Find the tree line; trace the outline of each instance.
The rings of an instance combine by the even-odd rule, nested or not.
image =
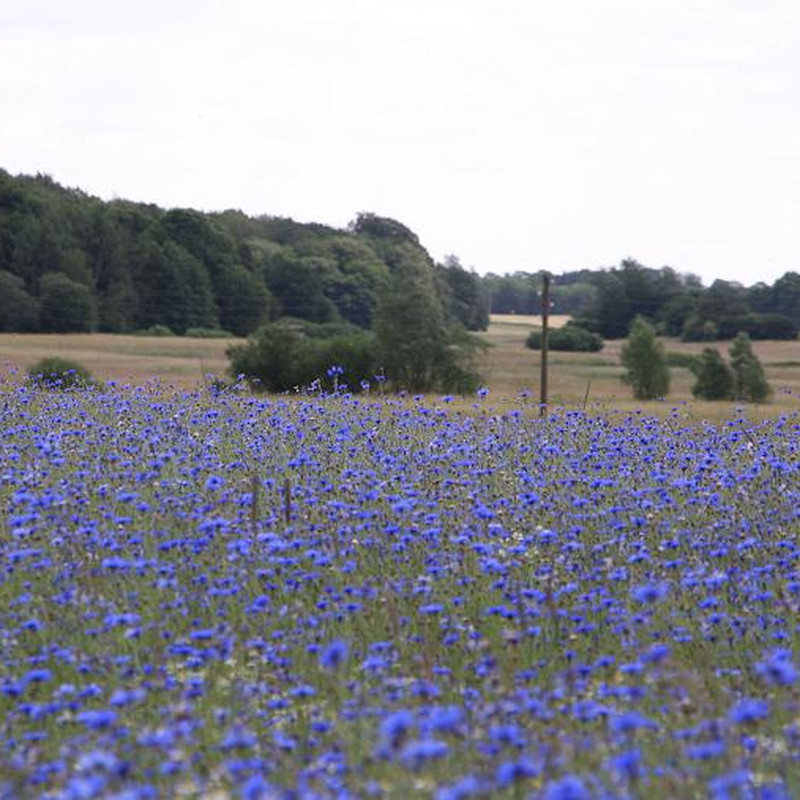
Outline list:
[[[710,341],[733,338],[740,332],[746,332],[753,339],[796,339],[800,325],[800,273],[789,271],[770,285],[760,281],[748,287],[732,281],[716,280],[707,288],[695,275],[679,273],[670,267],[655,269],[646,267],[632,259],[626,259],[618,266],[602,270],[577,270],[553,277],[551,287],[551,313],[573,315],[577,324],[607,339],[626,338],[634,318],[640,316],[650,321],[660,335],[678,336],[688,341]],[[511,275],[488,274],[482,280],[493,313],[539,314],[541,310],[541,277],[536,273],[517,272]]]
[[[396,221],[363,213],[345,230],[270,216],[251,217],[234,210],[211,214],[119,200],[104,202],[79,190],[62,187],[48,176],[13,176],[0,169],[0,331],[61,332],[96,331],[126,333],[160,326],[180,335],[191,329],[226,331],[240,337],[254,332],[263,324],[289,318],[315,323],[351,325],[362,330],[372,329],[382,293],[389,289],[394,274],[412,262],[427,275],[425,286],[446,320],[470,330],[484,329],[488,323],[488,301],[477,275],[463,268],[454,256],[435,264],[413,233]]]
[[[378,376],[397,387],[421,391],[435,389],[465,391],[476,386],[478,379],[472,361],[480,342],[468,332],[488,327],[488,299],[476,273],[463,268],[454,255],[436,264],[413,232],[397,221],[370,213],[360,213],[346,230],[266,216],[250,217],[237,210],[209,213],[122,201],[104,202],[75,189],[64,188],[47,176],[12,176],[0,170],[0,332],[129,332],[249,336],[248,342],[231,350],[232,369],[256,385],[278,391],[302,387],[329,376],[355,387]]]

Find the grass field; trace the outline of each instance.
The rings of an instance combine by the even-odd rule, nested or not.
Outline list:
[[[207,375],[225,376],[228,366],[225,350],[237,340],[200,339],[94,334],[59,335],[1,334],[0,339],[0,369],[6,373],[25,368],[44,356],[63,355],[80,361],[101,379],[140,385],[154,378],[178,388],[189,388],[203,383]],[[641,404],[632,400],[630,391],[620,380],[622,369],[618,361],[623,341],[610,341],[600,353],[550,353],[550,403],[567,407],[582,406],[588,390],[588,408],[630,410],[642,407],[653,413],[664,414],[677,405],[699,418],[720,419],[733,413],[731,403],[696,403],[691,395],[692,376],[686,368],[672,369],[672,388],[667,402]],[[532,400],[538,400],[540,354],[524,347],[527,332],[540,324],[540,317],[516,315],[495,315],[483,337],[492,347],[480,358],[479,368],[491,392],[491,399],[497,408],[503,408],[523,391],[530,391]],[[754,342],[754,350],[764,364],[775,394],[770,404],[750,409],[754,417],[772,417],[796,408],[800,397],[800,342]],[[685,343],[675,339],[664,339],[666,350],[697,353],[703,349],[703,343]],[[568,317],[554,317],[553,324],[562,325]],[[720,350],[726,350],[728,343],[719,343]]]

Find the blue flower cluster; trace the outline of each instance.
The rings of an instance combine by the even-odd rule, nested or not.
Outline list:
[[[0,396],[0,796],[65,798],[219,796],[249,798],[427,796],[443,800],[474,797],[601,798],[642,796],[800,797],[800,416],[759,423],[700,424],[675,412],[664,421],[638,415],[555,412],[543,419],[522,407],[494,413],[487,397],[467,411],[453,403],[352,396],[263,398],[234,393],[172,394],[154,387],[49,393],[5,385]]]

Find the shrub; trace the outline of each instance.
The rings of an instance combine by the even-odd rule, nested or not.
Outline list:
[[[601,336],[571,322],[562,327],[549,330],[548,335],[548,348],[555,351],[580,352],[599,352],[604,346],[604,342]],[[542,332],[538,329],[530,332],[526,341],[526,346],[533,350],[541,349]]]
[[[699,399],[712,400],[719,400],[732,399],[734,395],[734,373],[724,360],[716,348],[706,347],[695,361],[692,370],[697,378],[691,390],[693,395]]]
[[[335,378],[335,382],[346,385],[357,391],[362,381],[370,381],[377,372],[377,350],[374,335],[363,331],[321,338],[308,335],[296,326],[278,322],[264,326],[244,344],[231,347],[227,350],[233,375],[243,375],[256,388],[267,391],[280,392],[309,387],[313,384],[334,384],[334,376],[327,374],[332,366],[342,368]]]
[[[28,378],[36,387],[50,389],[65,389],[86,388],[97,385],[95,380],[88,369],[79,363],[62,357],[48,357],[40,360],[28,369]]]
[[[184,335],[189,338],[212,339],[235,338],[231,332],[217,328],[195,327],[191,327],[186,330]]]
[[[669,389],[670,377],[663,346],[657,339],[653,328],[642,316],[637,316],[632,323],[629,335],[621,353],[621,359],[626,371],[621,380],[631,385],[636,399],[653,399],[665,396]]]
[[[141,336],[168,337],[172,337],[176,335],[168,326],[160,324],[155,324],[147,328],[136,331],[134,335]]]
[[[666,358],[667,366],[673,368],[683,368],[692,369],[697,359],[696,355],[689,353],[673,351],[668,351],[666,354]]]

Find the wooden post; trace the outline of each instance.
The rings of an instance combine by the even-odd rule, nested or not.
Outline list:
[[[548,394],[548,339],[549,319],[550,297],[550,281],[551,277],[548,272],[542,272],[543,287],[542,292],[542,306],[541,310],[542,320],[541,352],[540,401],[540,416],[545,416],[547,412]]]

